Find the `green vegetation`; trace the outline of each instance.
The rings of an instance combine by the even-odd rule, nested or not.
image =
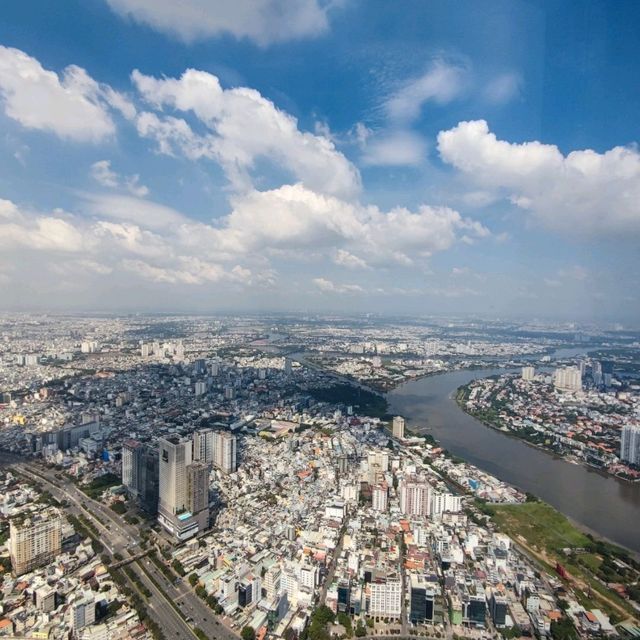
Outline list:
[[[122,515],[127,511],[127,507],[126,506],[123,502],[119,501],[117,501],[110,505],[110,508],[115,512],[120,515]]]
[[[517,505],[490,505],[476,500],[476,505],[480,511],[491,518],[498,528],[516,539],[520,538],[531,549],[544,555],[539,561],[550,571],[554,571],[556,562],[560,562],[581,585],[587,585],[584,589],[577,584],[573,585],[578,600],[588,608],[592,608],[595,600],[612,617],[612,621],[620,619],[622,610],[636,616],[634,609],[616,593],[605,585],[612,582],[623,584],[632,589],[632,584],[638,581],[640,565],[625,549],[593,537],[579,530],[566,517],[544,502],[532,501]],[[587,595],[586,590],[591,590],[591,596]],[[561,627],[562,634],[568,630]]]
[[[340,612],[337,616],[337,622],[345,628],[347,637],[350,638],[353,636],[353,631],[352,627],[351,618],[348,614],[344,612]]]
[[[241,632],[241,636],[242,640],[255,640],[255,632],[253,628],[249,626],[246,626],[242,628]]]
[[[175,559],[174,559],[172,563],[172,567],[177,574],[182,577],[184,576],[186,572],[185,571],[182,565],[179,560]]]
[[[198,577],[196,573],[193,573],[189,575],[188,580],[191,586],[194,587],[195,587],[198,582]]]
[[[388,404],[384,397],[373,392],[348,384],[334,384],[336,385],[325,387],[320,387],[311,389],[307,392],[318,401],[333,404],[342,404],[357,407],[359,414],[384,419],[391,418],[387,412]]]
[[[558,620],[551,623],[551,632],[554,640],[577,640],[578,636],[575,628],[570,618],[564,616]]]
[[[525,504],[513,505],[483,505],[482,511],[491,517],[501,530],[516,536],[522,536],[529,545],[538,549],[559,553],[563,548],[585,548],[590,542],[588,537],[574,526],[566,517],[547,504],[539,501],[529,501]]]
[[[327,625],[334,620],[334,614],[327,606],[321,605],[315,609],[311,616],[310,623],[301,635],[300,640],[329,640],[329,634],[327,629]]]
[[[113,473],[108,473],[94,479],[91,483],[80,487],[83,492],[92,499],[98,499],[104,491],[110,488],[121,484],[121,478]]]

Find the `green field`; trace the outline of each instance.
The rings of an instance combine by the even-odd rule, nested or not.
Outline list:
[[[493,505],[478,503],[480,510],[491,517],[498,529],[516,539],[520,536],[528,547],[541,554],[541,562],[552,572],[557,561],[564,565],[571,575],[591,587],[599,605],[616,621],[622,619],[621,610],[635,616],[633,608],[602,583],[612,582],[631,585],[638,581],[640,564],[631,557],[626,550],[607,542],[596,539],[578,529],[563,515],[545,502],[532,501],[523,504],[513,505]],[[591,602],[584,591],[575,589],[577,597],[586,606]],[[626,569],[619,569],[615,563],[616,559],[627,563]],[[609,602],[597,598],[596,593],[604,596]],[[612,607],[613,602],[618,606],[617,610]],[[567,554],[562,550],[570,550]]]
[[[488,506],[492,518],[501,530],[516,536],[520,535],[532,546],[542,550],[558,553],[564,548],[585,548],[592,542],[589,538],[572,524],[566,517],[544,502],[528,502],[520,505],[494,505]]]

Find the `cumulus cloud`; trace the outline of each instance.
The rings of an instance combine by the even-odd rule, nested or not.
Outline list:
[[[116,129],[110,113],[110,108],[114,108],[131,118],[135,110],[125,97],[105,85],[101,85],[91,78],[84,69],[74,65],[68,66],[59,77],[55,72],[44,69],[38,60],[17,49],[0,46],[0,98],[6,115],[27,128],[52,132],[62,138],[83,142],[98,142],[113,135]]]
[[[233,210],[218,226],[201,230],[197,235],[198,240],[225,254],[247,253],[270,248],[303,251],[311,250],[324,255],[335,255],[336,248],[358,256],[368,264],[411,264],[414,260],[425,258],[435,252],[449,249],[458,239],[484,237],[490,234],[487,229],[479,223],[463,217],[457,212],[446,207],[430,207],[424,204],[415,211],[400,207],[385,212],[374,206],[367,206],[316,193],[299,184],[262,192],[257,191],[232,199]],[[339,254],[343,262],[347,260],[347,253]]]
[[[142,113],[136,122],[140,135],[155,140],[161,153],[181,153],[192,159],[211,158],[220,163],[232,183],[237,189],[245,190],[251,187],[250,172],[259,158],[267,158],[312,189],[346,198],[354,197],[360,191],[360,177],[357,170],[326,136],[301,131],[295,118],[281,110],[255,90],[244,87],[223,89],[215,74],[189,69],[179,79],[169,78],[159,79],[134,71],[131,78],[143,98],[156,109],[171,108],[179,112],[191,114],[208,129],[206,134],[198,136],[184,118],[162,116],[149,112]]]
[[[160,31],[188,42],[224,34],[229,34],[238,38],[247,38],[261,45],[319,35],[328,28],[327,12],[334,3],[312,0],[211,0],[182,0],[178,2],[170,0],[107,0],[110,7],[119,14]]]
[[[481,186],[500,189],[516,206],[529,212],[547,227],[568,232],[574,235],[635,232],[640,231],[640,155],[636,147],[615,147],[601,154],[590,149],[574,151],[565,156],[556,146],[535,141],[518,144],[500,140],[490,131],[486,120],[460,122],[451,130],[439,132],[438,149],[443,160],[469,176],[472,181]]]

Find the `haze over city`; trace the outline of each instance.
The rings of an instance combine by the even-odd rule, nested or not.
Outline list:
[[[89,1],[3,3],[0,30],[0,289],[3,309],[71,311],[332,311],[424,314],[445,312],[619,321],[635,326],[640,309],[637,265],[640,230],[640,155],[637,150],[640,91],[637,34],[640,6],[633,2],[429,2],[369,3],[356,0],[281,2],[275,0],[218,2],[150,0],[93,0]]]

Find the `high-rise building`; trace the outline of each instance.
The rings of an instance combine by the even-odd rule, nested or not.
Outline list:
[[[194,386],[194,392],[196,396],[200,396],[205,394],[207,389],[206,382],[202,381],[197,381]]]
[[[620,458],[624,461],[633,464],[640,465],[640,426],[627,425],[622,428],[621,437],[621,443]]]
[[[369,615],[373,616],[384,616],[396,618],[400,617],[401,613],[402,589],[402,583],[399,577],[394,575],[383,578],[378,578],[370,583]]]
[[[128,492],[132,497],[137,498],[139,489],[139,473],[144,447],[141,443],[135,440],[129,439],[124,441],[122,448],[122,484],[126,487]]]
[[[494,592],[491,597],[490,604],[490,611],[493,622],[496,627],[501,627],[505,626],[508,605],[507,600],[505,597]]]
[[[58,511],[52,507],[26,517],[18,517],[10,520],[10,532],[9,549],[14,574],[18,576],[50,562],[61,552],[62,528],[62,519]]]
[[[208,508],[209,502],[209,465],[202,462],[194,462],[187,467],[187,482],[188,504],[188,510],[195,515]]]
[[[202,488],[198,480],[200,476],[198,470],[190,475],[189,468],[192,463],[192,442],[188,440],[181,440],[177,438],[161,438],[159,442],[159,487],[158,520],[162,526],[179,540],[183,540],[191,537],[207,527],[209,518],[208,509],[204,509],[198,513],[193,513],[190,509],[202,495]],[[191,476],[193,493],[189,493]]]
[[[457,513],[461,511],[462,501],[462,497],[446,493],[432,492],[431,499],[430,515],[437,516],[447,512],[452,513]]]
[[[214,462],[215,436],[216,432],[212,429],[207,428],[195,431],[193,434],[193,459],[195,460],[212,464]]]
[[[535,376],[535,367],[531,366],[524,366],[526,367],[522,367],[522,372],[521,374],[522,380],[529,381],[534,380]]]
[[[237,441],[236,436],[229,432],[215,432],[214,445],[214,465],[225,474],[234,473],[237,468]]]
[[[578,367],[571,366],[569,367],[564,367],[556,369],[554,375],[554,385],[557,389],[565,391],[580,391],[582,388],[582,376]]]
[[[372,506],[375,511],[383,512],[387,512],[388,500],[388,487],[386,483],[387,482],[383,482],[373,488],[372,493]]]
[[[415,477],[402,479],[400,486],[400,506],[402,513],[408,516],[429,516],[431,507],[431,485],[423,479]]]
[[[405,426],[405,422],[404,418],[400,416],[393,417],[393,436],[399,439],[403,439],[404,437]]]
[[[433,622],[434,618],[435,585],[428,583],[423,575],[417,574],[412,574],[410,581],[410,597],[409,618],[412,623],[421,624],[427,622]]]
[[[79,595],[76,600],[72,602],[68,610],[72,627],[76,633],[85,627],[94,624],[96,618],[95,613],[95,594],[90,590]]]
[[[158,452],[135,440],[129,439],[123,443],[122,454],[122,480],[130,496],[138,501],[141,507],[149,513],[153,514],[157,513],[158,491]]]

